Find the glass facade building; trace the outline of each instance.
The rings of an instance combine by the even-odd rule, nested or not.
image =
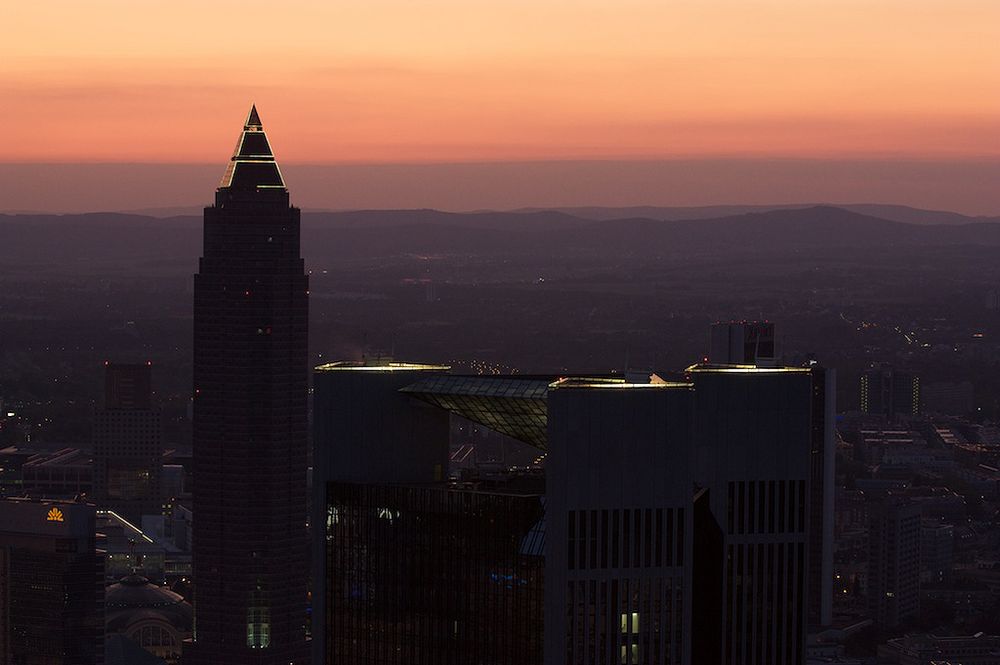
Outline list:
[[[84,665],[98,665],[104,662],[103,561],[96,548],[95,531],[95,509],[93,505],[71,502],[0,499],[0,655],[0,665],[59,665],[65,663]]]
[[[447,375],[447,366],[378,362],[336,363],[317,367],[314,376],[314,525],[314,663],[445,663],[540,664],[543,657],[544,485],[540,478],[518,478],[489,488],[448,482],[450,411],[440,403],[461,404],[462,414],[483,419],[507,416],[511,427],[544,432],[544,395],[549,381],[534,378],[505,381]]]
[[[540,526],[544,503],[540,495],[460,490],[442,486],[365,485],[349,483],[329,483],[325,531],[327,580],[320,596],[326,603],[327,662],[390,665],[466,663],[521,665],[542,662],[542,617],[544,561]]]

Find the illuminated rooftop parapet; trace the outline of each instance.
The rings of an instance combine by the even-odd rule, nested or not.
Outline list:
[[[762,367],[754,365],[714,364],[699,363],[688,367],[684,372],[689,373],[771,373],[810,373],[813,369],[809,367]]]
[[[450,371],[450,366],[444,365],[387,361],[379,360],[354,361],[339,361],[320,365],[315,367],[315,371],[370,371],[381,372],[404,371],[422,371],[445,372]]]
[[[685,382],[669,382],[661,380],[644,383],[629,382],[624,379],[600,379],[580,377],[562,378],[552,383],[548,388],[553,389],[608,389],[612,390],[655,389],[686,389],[692,387],[692,384]]]

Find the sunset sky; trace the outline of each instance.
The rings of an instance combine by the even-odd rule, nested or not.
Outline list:
[[[118,162],[216,164],[226,161],[250,102],[256,102],[282,164],[393,164],[598,159],[799,159],[1000,162],[1000,1],[988,0],[344,0],[329,1],[53,0],[7,5],[0,27],[0,110],[5,126],[0,163]]]

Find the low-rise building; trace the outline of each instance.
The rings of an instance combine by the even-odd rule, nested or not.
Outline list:
[[[977,633],[973,635],[961,636],[938,636],[931,634],[910,635],[890,640],[886,644],[878,646],[878,660],[879,664],[906,665],[931,665],[935,663],[954,663],[962,665],[1000,665],[1000,637]]]

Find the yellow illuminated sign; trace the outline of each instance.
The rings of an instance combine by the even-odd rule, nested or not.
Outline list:
[[[52,507],[47,514],[47,521],[54,522],[64,522],[64,516],[61,510],[57,507]]]

